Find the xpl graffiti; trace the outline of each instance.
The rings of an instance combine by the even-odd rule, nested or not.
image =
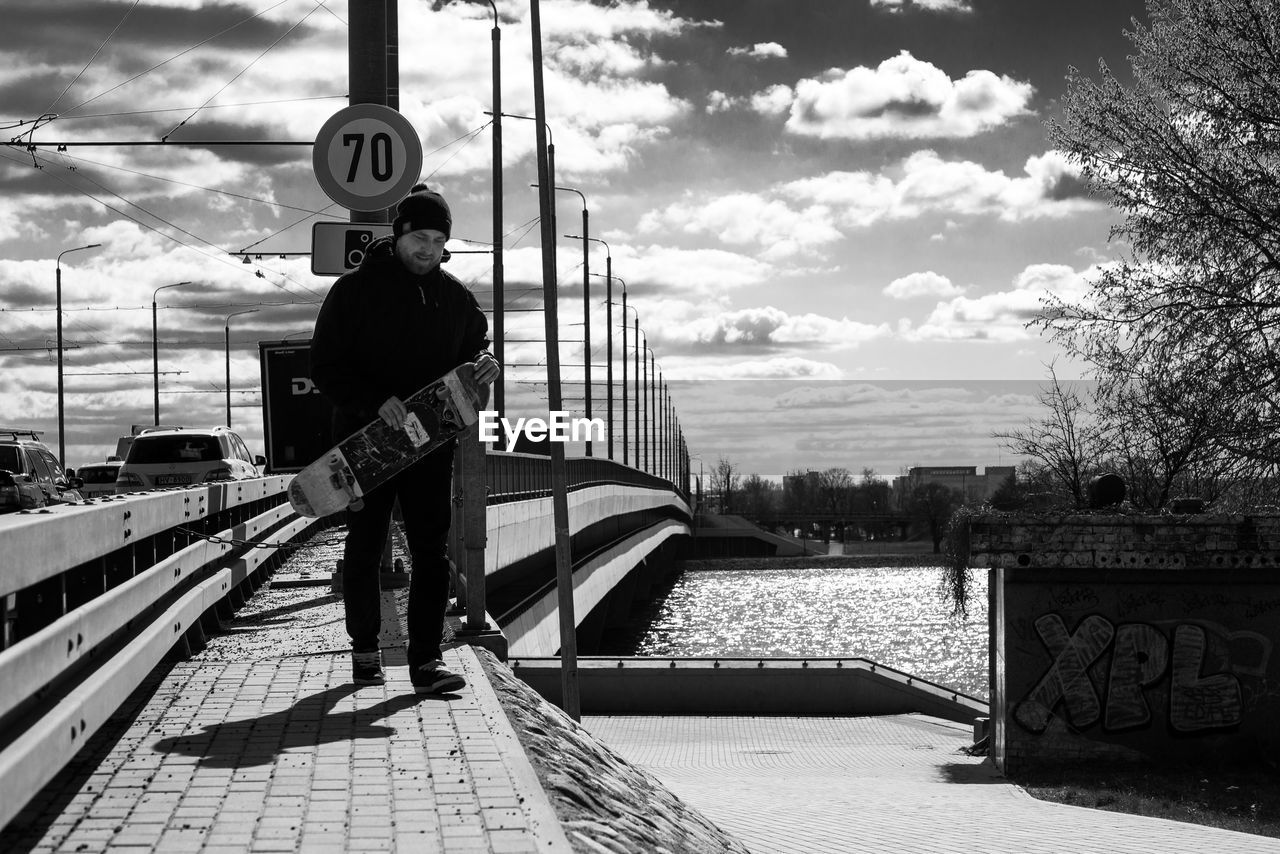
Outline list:
[[[1173,627],[1172,639],[1153,624],[1127,622],[1117,627],[1100,615],[1086,616],[1071,633],[1057,613],[1046,613],[1035,620],[1034,627],[1053,661],[1036,685],[1014,708],[1014,719],[1029,732],[1042,733],[1060,705],[1072,727],[1083,730],[1100,722],[1104,731],[1124,731],[1152,724],[1152,692],[1168,690],[1157,707],[1167,715],[1167,723],[1175,732],[1188,733],[1233,728],[1241,723],[1245,704],[1240,675],[1264,675],[1273,644],[1266,636],[1253,632],[1218,632],[1215,653],[1209,656],[1210,636],[1203,623],[1182,623]],[[1090,671],[1105,670],[1105,697],[1100,698]],[[1233,646],[1246,648],[1245,660],[1236,662],[1230,652]],[[1101,660],[1109,652],[1110,662]]]

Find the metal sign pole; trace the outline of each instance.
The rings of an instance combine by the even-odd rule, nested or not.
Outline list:
[[[552,201],[554,185],[550,171],[546,134],[539,0],[530,0],[535,108],[543,277],[545,336],[547,346],[548,401],[551,412],[561,411],[560,363],[558,349],[559,338],[554,250],[556,237]],[[575,722],[581,719],[577,666],[576,627],[573,592],[572,555],[568,516],[566,463],[563,442],[550,442],[560,639],[562,708]]]

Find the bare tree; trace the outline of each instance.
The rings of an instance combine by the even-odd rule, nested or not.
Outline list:
[[[737,468],[728,458],[721,456],[711,472],[711,489],[713,493],[719,496],[720,512],[728,514],[733,506],[733,495],[738,486],[740,478]]]
[[[1214,442],[1225,452],[1270,466],[1280,459],[1280,355],[1276,345],[1280,322],[1280,188],[1280,6],[1270,0],[1148,0],[1150,26],[1133,25],[1132,86],[1123,86],[1103,63],[1096,82],[1071,69],[1061,122],[1049,122],[1049,141],[1081,167],[1085,182],[1124,216],[1111,235],[1132,248],[1122,262],[1102,268],[1082,300],[1049,299],[1039,323],[1060,342],[1093,365],[1103,399],[1118,395],[1157,372],[1184,397],[1153,396],[1144,406],[1171,405],[1170,416],[1188,398],[1207,408]]]
[[[850,493],[854,482],[851,472],[847,468],[832,467],[818,473],[818,480],[819,498],[824,513],[837,514],[847,511],[849,506]]]
[[[1044,468],[1065,498],[1078,508],[1085,506],[1087,482],[1107,455],[1107,431],[1101,426],[1078,391],[1065,386],[1058,380],[1054,366],[1049,365],[1049,385],[1042,388],[1039,400],[1046,410],[1043,420],[1029,422],[1025,428],[1005,433],[998,432],[993,434],[1014,455],[1032,459]]]
[[[926,482],[918,486],[912,491],[908,500],[909,510],[914,518],[926,526],[930,536],[935,554],[940,554],[942,541],[949,521],[955,509],[963,503],[963,497],[956,491],[936,482]]]
[[[772,482],[764,479],[757,473],[752,473],[743,480],[739,489],[740,505],[739,510],[750,519],[757,520],[763,516],[772,514],[777,510],[779,487]]]

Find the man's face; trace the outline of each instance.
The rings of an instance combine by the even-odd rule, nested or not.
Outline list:
[[[405,233],[396,240],[395,249],[398,258],[409,271],[417,275],[421,275],[429,272],[439,265],[448,238],[444,233],[433,229],[420,229]]]

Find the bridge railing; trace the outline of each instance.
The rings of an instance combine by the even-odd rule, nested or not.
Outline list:
[[[490,452],[486,456],[488,503],[493,504],[547,496],[552,493],[552,474],[550,456],[509,452]],[[591,457],[574,457],[566,460],[568,490],[573,490],[593,485],[614,484],[671,490],[687,499],[687,495],[680,486],[664,478],[608,459]]]
[[[174,491],[117,496],[0,517],[0,597],[4,644],[0,652],[0,812],[0,827],[9,822],[26,801],[55,775],[175,645],[202,642],[204,630],[247,598],[279,559],[281,545],[307,532],[318,520],[297,517],[285,498],[288,477],[276,476]]]
[[[107,497],[0,516],[0,762],[0,828],[60,770],[154,668],[176,647],[197,647],[275,570],[289,542],[340,519],[300,518],[287,503],[289,474],[198,487]],[[550,458],[536,455],[497,453],[486,455],[487,503],[496,504],[551,495]],[[683,492],[668,480],[603,458],[567,459],[569,489],[615,484]]]

